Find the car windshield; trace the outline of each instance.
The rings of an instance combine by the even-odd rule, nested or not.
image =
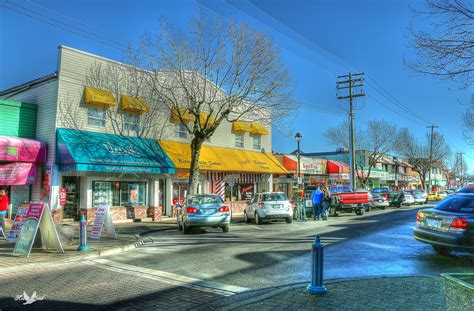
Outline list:
[[[460,189],[456,192],[459,193],[474,193],[474,187],[465,187]]]
[[[373,198],[382,198],[382,195],[378,193],[372,193]]]
[[[474,213],[474,197],[470,196],[451,196],[443,200],[439,205],[435,207],[435,209],[444,211],[457,212],[470,213]]]
[[[331,187],[330,190],[331,193],[337,193],[352,192],[350,186],[337,186],[335,187]]]
[[[263,201],[284,201],[288,200],[287,196],[283,193],[273,193],[269,194],[263,194],[262,202]]]
[[[207,204],[216,204],[223,203],[223,201],[221,197],[216,195],[200,195],[196,196],[188,197],[187,202],[188,205]]]

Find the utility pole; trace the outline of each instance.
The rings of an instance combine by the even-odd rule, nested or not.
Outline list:
[[[460,173],[461,187],[465,186],[464,185],[463,170],[463,155],[466,153],[462,152],[458,152],[460,153],[456,153],[460,156],[460,162],[461,166],[460,169]]]
[[[434,128],[438,128],[440,126],[433,125],[429,125],[431,126],[427,126],[427,128],[431,128],[430,144],[429,163],[429,175],[428,186],[426,190],[428,194],[430,192],[431,184],[431,180],[432,162],[433,144],[434,132]]]
[[[365,96],[363,90],[356,92],[357,88],[363,87],[364,78],[358,78],[354,79],[353,77],[362,76],[365,74],[363,73],[350,73],[347,75],[343,75],[336,77],[339,79],[347,79],[345,80],[340,80],[336,82],[337,86],[336,87],[337,91],[344,89],[348,89],[348,95],[344,96],[337,95],[338,100],[349,99],[349,121],[350,125],[349,130],[349,137],[350,159],[350,181],[351,187],[354,191],[356,187],[356,179],[355,156],[354,143],[355,145],[354,136],[354,104],[353,102],[354,98],[361,97]]]

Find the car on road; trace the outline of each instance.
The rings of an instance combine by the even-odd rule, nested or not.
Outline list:
[[[466,186],[456,191],[456,193],[474,193],[474,186],[470,185],[472,186]]]
[[[427,198],[428,201],[440,201],[446,197],[447,195],[448,194],[442,191],[438,191],[440,192],[434,192],[429,194]]]
[[[254,197],[247,205],[244,210],[244,221],[248,223],[252,220],[254,220],[256,224],[260,224],[264,221],[277,219],[284,220],[288,223],[291,223],[293,218],[293,209],[285,193],[281,192],[266,192],[257,194]]]
[[[379,193],[373,193],[372,195],[372,199],[370,203],[371,207],[374,208],[376,207],[381,209],[383,210],[390,205],[389,204],[388,200],[381,194]]]
[[[425,191],[421,190],[412,190],[409,192],[413,195],[415,204],[426,204],[427,202],[427,195]]]
[[[349,212],[347,213],[355,212],[356,215],[363,215],[367,208],[370,208],[369,201],[369,195],[368,191],[364,190],[356,191],[352,191],[351,186],[330,186],[329,191],[333,199],[330,206],[329,211],[329,216],[337,216],[339,212]]]
[[[417,218],[417,225],[414,229],[414,236],[417,240],[431,245],[438,253],[446,255],[453,251],[458,251],[474,253],[474,194],[456,193],[442,201],[435,207],[418,211]]]
[[[402,205],[406,205],[410,206],[415,204],[415,200],[413,195],[408,191],[403,191],[402,194]]]
[[[178,206],[177,221],[178,230],[182,230],[184,234],[188,234],[193,228],[221,228],[224,233],[229,232],[230,226],[231,215],[229,207],[222,199],[220,196],[213,194],[198,194],[194,195],[189,195],[184,201],[182,206]]]

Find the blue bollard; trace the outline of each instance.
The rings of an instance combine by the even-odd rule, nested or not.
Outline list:
[[[318,234],[315,241],[312,245],[312,257],[311,284],[307,286],[307,291],[311,294],[323,295],[327,293],[327,289],[323,284],[323,254],[324,246],[321,241]]]
[[[80,244],[77,250],[78,251],[85,251],[89,250],[89,246],[87,244],[87,223],[83,213],[80,221]]]

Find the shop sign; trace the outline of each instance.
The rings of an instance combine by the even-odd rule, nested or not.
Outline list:
[[[102,232],[104,229],[108,237],[116,239],[117,238],[116,233],[110,211],[108,205],[100,205],[97,209],[95,215],[93,226],[91,234],[90,239],[94,239],[99,240]]]
[[[35,163],[29,163],[13,162],[13,163],[0,164],[0,185],[29,185],[35,183],[36,167]]]
[[[185,171],[177,171],[176,176],[177,174],[178,179],[185,179],[189,178],[190,174],[189,170]]]
[[[247,201],[252,199],[254,195],[254,185],[248,185],[247,187],[243,187],[241,191],[242,193],[242,199]]]
[[[66,188],[60,188],[59,195],[59,204],[63,206],[66,205]]]
[[[22,223],[26,216],[29,207],[29,203],[27,202],[21,202],[17,211],[17,213],[13,221],[12,227],[8,235],[7,240],[13,241],[17,239],[21,231]]]
[[[13,250],[13,254],[21,254],[29,257],[33,244],[37,235],[38,230],[40,230],[42,238],[37,240],[43,247],[63,252],[63,248],[59,239],[48,204],[44,203],[32,203],[30,203],[24,219],[21,224],[21,230]]]

